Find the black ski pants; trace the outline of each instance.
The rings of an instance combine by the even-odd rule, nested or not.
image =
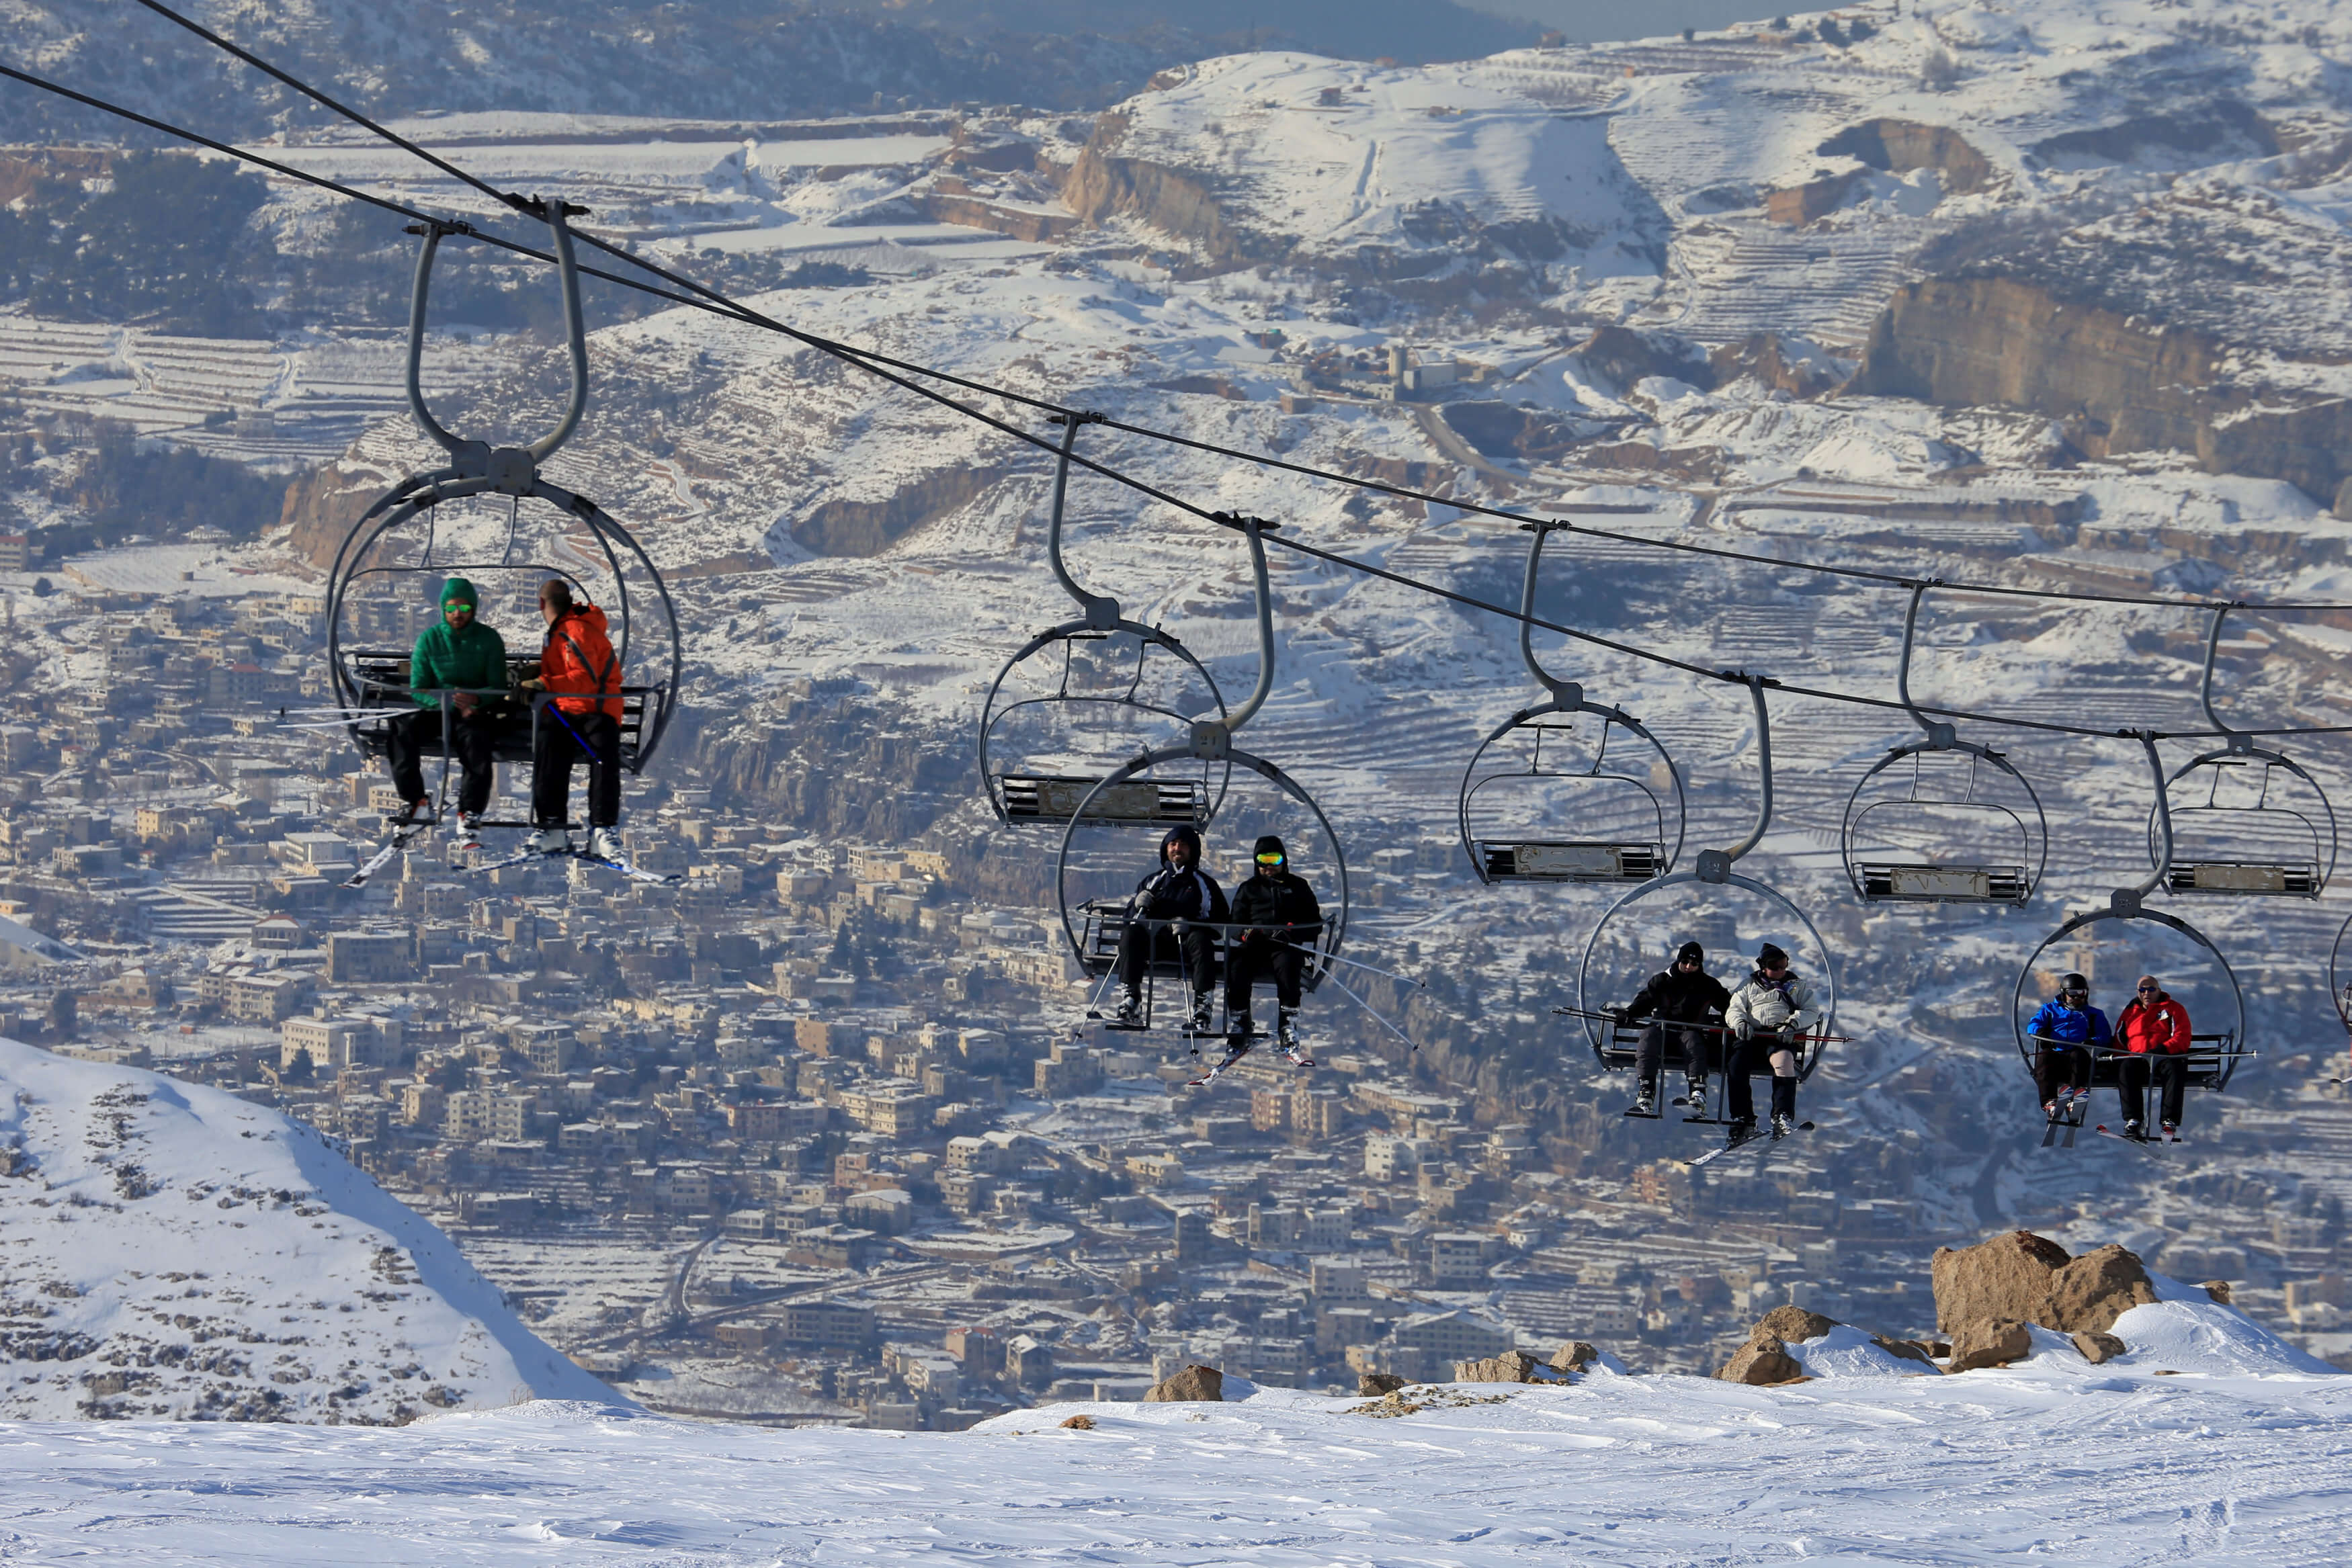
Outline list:
[[[583,759],[589,764],[588,820],[591,828],[615,826],[619,813],[618,724],[611,716],[598,712],[577,714],[563,712],[550,702],[538,716],[534,745],[532,805],[535,824],[542,828],[566,826],[571,771]]]
[[[2126,1054],[2117,1058],[2117,1089],[2124,1119],[2146,1124],[2145,1097],[2152,1075],[2160,1091],[2160,1121],[2178,1126],[2182,1119],[2187,1082],[2187,1061],[2184,1055],[2167,1053]]]
[[[1751,1122],[1755,1119],[1751,1076],[1759,1071],[1772,1071],[1771,1114],[1795,1116],[1796,1083],[1794,1047],[1780,1040],[1774,1033],[1761,1033],[1738,1041],[1727,1065],[1727,1118],[1734,1122]],[[1789,1052],[1790,1071],[1782,1076],[1770,1061],[1775,1052]]]
[[[2093,1059],[2086,1046],[2042,1041],[2033,1059],[2033,1071],[2041,1103],[2047,1104],[2054,1100],[2058,1086],[2063,1083],[2078,1091],[2087,1091],[2092,1084]]]
[[[1181,965],[1195,994],[1206,994],[1213,989],[1215,977],[1216,940],[1211,931],[1189,925],[1180,931],[1165,922],[1146,922],[1139,918],[1129,923],[1121,934],[1118,952],[1118,972],[1122,984],[1130,990],[1140,990],[1147,968],[1153,964]]]
[[[1644,1030],[1636,1050],[1636,1073],[1643,1086],[1654,1090],[1662,1068],[1670,1033],[1675,1037],[1686,1076],[1694,1082],[1705,1076],[1708,1060],[1707,1050],[1711,1030],[1654,1021]]]
[[[1260,977],[1271,977],[1276,987],[1279,1007],[1293,1011],[1300,1006],[1302,975],[1307,955],[1298,947],[1254,934],[1237,941],[1228,955],[1226,964],[1226,1004],[1229,1016],[1246,1015],[1251,1009],[1251,986]]]
[[[438,755],[442,747],[444,716],[437,706],[395,716],[386,725],[387,758],[394,788],[404,804],[428,798],[422,778],[422,762],[427,753]],[[461,770],[458,809],[465,813],[485,812],[494,787],[494,723],[486,713],[469,716],[452,711],[447,716],[449,744]]]

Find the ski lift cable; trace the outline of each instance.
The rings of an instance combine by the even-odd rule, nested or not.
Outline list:
[[[0,63],[2,76],[319,188],[539,261],[555,264],[554,255],[278,162]],[[793,338],[1037,449],[1058,455],[1057,444],[893,371],[906,363],[788,327],[730,301],[717,304],[583,264],[578,273]],[[1349,570],[1705,678],[1743,682],[1746,672],[1717,670],[1559,624],[1288,538],[1276,537],[1273,543]],[[1567,529],[1598,538],[1910,587],[1919,580],[1863,570],[1825,567],[1561,523]],[[1069,461],[1151,499],[1203,520],[1223,523],[1226,517],[1097,460],[1073,452]],[[2124,732],[1954,708],[1922,707],[1942,717],[2093,738],[2114,738]],[[1341,475],[1300,468],[1302,475],[1514,521],[1549,521]],[[1787,695],[1874,708],[1901,708],[1896,701],[1774,681],[1769,683]],[[908,374],[932,377],[1026,406],[1062,413],[1048,402],[911,364]],[[1107,419],[1104,426],[1287,469],[1296,465]],[[2352,609],[2352,604],[2241,601],[2238,605],[2281,614]],[[2095,597],[1949,581],[1948,591],[2059,599]],[[2233,731],[2241,735],[2289,736],[2352,734],[2352,726],[2263,727]],[[2112,597],[2099,601],[2167,608],[2211,608],[2213,601]],[[674,277],[633,255],[581,235],[579,238],[624,259]],[[2218,736],[2214,730],[2162,731],[2164,739]]]
[[[975,392],[1066,416],[1075,412],[1052,402],[811,335],[774,319],[649,258],[583,233],[579,240],[690,292],[742,319],[844,357],[940,380]],[[156,0],[137,3],[452,178],[518,211],[530,212],[530,200],[495,186]],[[1106,420],[1107,428],[1258,465],[1519,524],[1534,519],[1520,514],[1308,465],[1128,422]],[[1907,588],[1913,580],[1902,574],[1801,561],[1569,524],[1561,525],[1600,538],[1647,549],[1690,553]],[[2217,607],[2213,600],[2179,597],[2122,595],[1981,583],[1945,583],[1958,591],[2053,601],[2158,607]],[[2267,602],[2260,609],[2312,612],[2352,609],[2350,604]]]

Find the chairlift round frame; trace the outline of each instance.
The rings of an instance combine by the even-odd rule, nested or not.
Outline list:
[[[1532,537],[1523,572],[1519,627],[1521,658],[1534,679],[1550,695],[1547,700],[1517,711],[1487,734],[1470,756],[1457,792],[1456,826],[1464,852],[1480,883],[1561,883],[1587,884],[1641,883],[1673,874],[1686,841],[1688,817],[1684,772],[1654,734],[1622,709],[1590,702],[1581,685],[1552,675],[1535,655],[1532,636],[1541,559],[1549,534],[1570,525],[1538,519],[1519,526]],[[1597,841],[1488,840],[1475,834],[1471,817],[1478,794],[1495,782],[1528,779],[1603,781],[1625,785],[1645,796],[1652,805],[1656,833],[1647,846]],[[1544,773],[1539,763],[1545,716],[1580,715],[1599,717],[1604,727],[1590,768],[1581,773]],[[1629,772],[1601,772],[1611,727],[1622,727],[1649,745],[1665,768],[1674,790],[1676,819],[1669,848],[1663,800],[1650,785]],[[1479,763],[1504,738],[1522,730],[1535,737],[1528,768],[1479,775]],[[1643,874],[1628,874],[1628,851],[1645,852],[1649,868]],[[1498,870],[1499,856],[1508,853],[1510,870]]]
[[[2047,813],[2029,779],[2000,753],[1982,744],[1958,739],[1953,724],[1933,719],[1915,704],[1908,685],[1919,612],[1927,592],[1941,583],[1930,580],[1913,583],[1895,677],[1900,705],[1924,732],[1924,738],[1895,747],[1864,772],[1849,796],[1840,831],[1840,857],[1849,883],[1863,904],[1970,904],[2022,907],[2031,901],[2047,872],[2050,839]],[[1874,811],[1903,806],[1999,813],[2014,823],[2021,848],[2013,883],[2002,876],[2010,867],[1881,861],[1864,853],[1863,825]],[[1920,758],[1937,755],[1965,755],[1970,758],[1969,794],[1975,793],[1977,768],[1986,765],[2014,780],[2036,817],[2031,827],[2016,809],[1994,800],[1920,798]],[[1874,779],[1907,759],[1914,767],[1910,793],[1864,801]]]
[[[1612,1071],[1601,1026],[1601,1009],[1594,999],[1594,962],[1601,938],[1632,905],[1677,887],[1694,884],[1737,887],[1780,908],[1802,928],[1822,955],[1824,1002],[1822,1019],[1798,1064],[1798,1080],[1808,1080],[1821,1061],[1829,1036],[1834,1035],[1839,998],[1836,955],[1811,917],[1789,897],[1773,887],[1732,870],[1736,862],[1759,843],[1769,823],[1773,805],[1772,768],[1768,711],[1764,693],[1768,682],[1759,675],[1737,675],[1748,686],[1757,718],[1760,770],[1759,806],[1757,819],[1746,839],[1727,850],[1702,850],[1693,869],[1663,876],[1633,888],[1613,902],[1597,921],[1588,939],[1578,977],[1579,1012],[1595,1060],[1604,1071]]]
[[[2115,889],[2106,908],[2089,910],[2067,919],[2033,948],[2021,967],[2012,988],[2011,1017],[2013,1037],[2022,1062],[2031,1071],[2033,1058],[2020,1012],[2026,983],[2045,952],[2073,933],[2105,921],[2145,921],[2170,929],[2211,955],[2230,984],[2235,1015],[2231,1029],[2222,1035],[2228,1048],[2221,1053],[2219,1072],[2210,1091],[2224,1092],[2246,1050],[2249,1024],[2241,981],[2218,945],[2184,918],[2147,906],[2145,899],[2164,883],[2172,862],[2172,834],[2167,778],[2153,732],[2131,731],[2142,746],[2156,792],[2156,805],[2152,809],[2159,835],[2159,853],[2151,875],[2135,887]]]
[[[430,538],[418,564],[369,564],[380,542],[438,505],[489,494],[550,503],[584,527],[595,540],[614,583],[614,668],[626,669],[635,620],[627,581],[631,561],[650,583],[668,628],[667,675],[648,685],[622,685],[614,694],[645,706],[635,744],[622,750],[622,766],[639,774],[656,750],[676,708],[683,668],[682,637],[674,602],[657,569],[632,535],[592,499],[545,479],[540,467],[575,432],[587,402],[588,369],[573,245],[565,218],[585,211],[550,198],[525,207],[549,225],[558,265],[571,373],[566,407],[555,428],[526,446],[497,448],[451,434],[430,412],[422,392],[421,365],[432,269],[443,238],[471,232],[464,225],[431,221],[410,228],[423,237],[414,279],[407,349],[406,392],[412,413],[425,434],[446,451],[451,462],[441,469],[404,478],[368,508],[341,540],[331,571],[326,621],[329,674],[335,699],[349,718],[346,728],[358,744],[374,717],[404,710],[407,688],[393,694],[353,666],[342,637],[342,616],[353,588],[366,577],[526,570],[581,581],[572,570],[548,563],[521,560],[432,562]]]
[[[2291,886],[2289,862],[2197,862],[2183,869],[2176,862],[2177,829],[2168,822],[2164,857],[2155,890],[2187,894],[2320,897],[2334,876],[2341,848],[2339,827],[2329,793],[2308,770],[2276,749],[2260,745],[2255,735],[2232,728],[2219,714],[2214,704],[2214,678],[2223,623],[2237,603],[2216,604],[2200,675],[2200,696],[2205,714],[2225,744],[2190,758],[2160,782],[2159,800],[2172,822],[2184,814],[2293,817],[2312,835],[2310,886]],[[2276,768],[2303,781],[2316,798],[2326,821],[2324,847],[2319,824],[2301,810],[2259,803],[2252,807],[2221,806],[2215,801],[2222,768],[2255,764],[2265,768],[2262,801],[2267,802],[2269,770]],[[2173,784],[2200,768],[2211,768],[2215,776],[2206,803],[2172,810],[2168,799]],[[2152,807],[2148,826],[2151,863],[2158,862],[2158,811]],[[2266,873],[2276,874],[2278,885],[2255,885]],[[2208,886],[2203,873],[2210,869],[2222,873]]]
[[[996,728],[1013,714],[1029,707],[1100,706],[1153,716],[1189,727],[1206,716],[1191,715],[1137,698],[1151,649],[1162,648],[1199,676],[1214,706],[1214,723],[1228,723],[1231,717],[1223,692],[1204,664],[1171,632],[1126,619],[1116,598],[1089,593],[1076,582],[1062,557],[1062,539],[1071,454],[1079,427],[1104,421],[1098,413],[1050,416],[1062,428],[1048,529],[1048,562],[1058,583],[1078,604],[1084,615],[1036,633],[999,669],[983,702],[978,733],[978,758],[982,782],[992,813],[1001,823],[1015,826],[1054,821],[1060,814],[1050,808],[1051,787],[1091,783],[1076,810],[1090,805],[1101,793],[1101,781],[998,773],[992,758]],[[1136,670],[1124,696],[1068,691],[1075,644],[1107,640],[1122,634],[1137,638]],[[1094,825],[1167,828],[1182,823],[1203,829],[1213,821],[1231,783],[1230,761],[1211,783],[1207,768],[1188,810],[1171,814],[1163,810],[1101,817]],[[1005,684],[1018,667],[1057,642],[1065,651],[1061,684],[1054,693],[997,706]],[[1014,813],[1007,780],[1030,778],[1039,787],[1035,810]]]

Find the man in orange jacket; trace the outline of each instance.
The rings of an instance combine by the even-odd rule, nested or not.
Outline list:
[[[542,583],[538,604],[548,628],[538,679],[524,685],[555,694],[543,704],[535,729],[532,800],[537,833],[533,846],[544,852],[562,852],[570,847],[566,828],[571,770],[583,758],[589,764],[589,854],[616,860],[622,852],[617,832],[620,791],[618,758],[620,696],[621,676],[601,608],[573,600],[570,584],[559,578]]]
[[[2141,976],[2134,999],[2126,1004],[2116,1020],[2115,1038],[2119,1051],[2117,1084],[2126,1136],[2145,1138],[2145,1092],[2152,1074],[2161,1089],[2160,1131],[2166,1139],[2175,1138],[2182,1116],[2191,1028],[2186,1007],[2165,992],[2155,977]]]

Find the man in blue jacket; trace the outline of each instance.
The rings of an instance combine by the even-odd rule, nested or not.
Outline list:
[[[2112,1029],[2105,1013],[2088,1004],[2089,985],[2084,975],[2070,972],[2063,977],[2058,997],[2042,1006],[2026,1026],[2028,1037],[2035,1042],[2034,1074],[2046,1113],[2054,1117],[2074,1096],[2090,1092],[2095,1051],[2112,1048]]]

